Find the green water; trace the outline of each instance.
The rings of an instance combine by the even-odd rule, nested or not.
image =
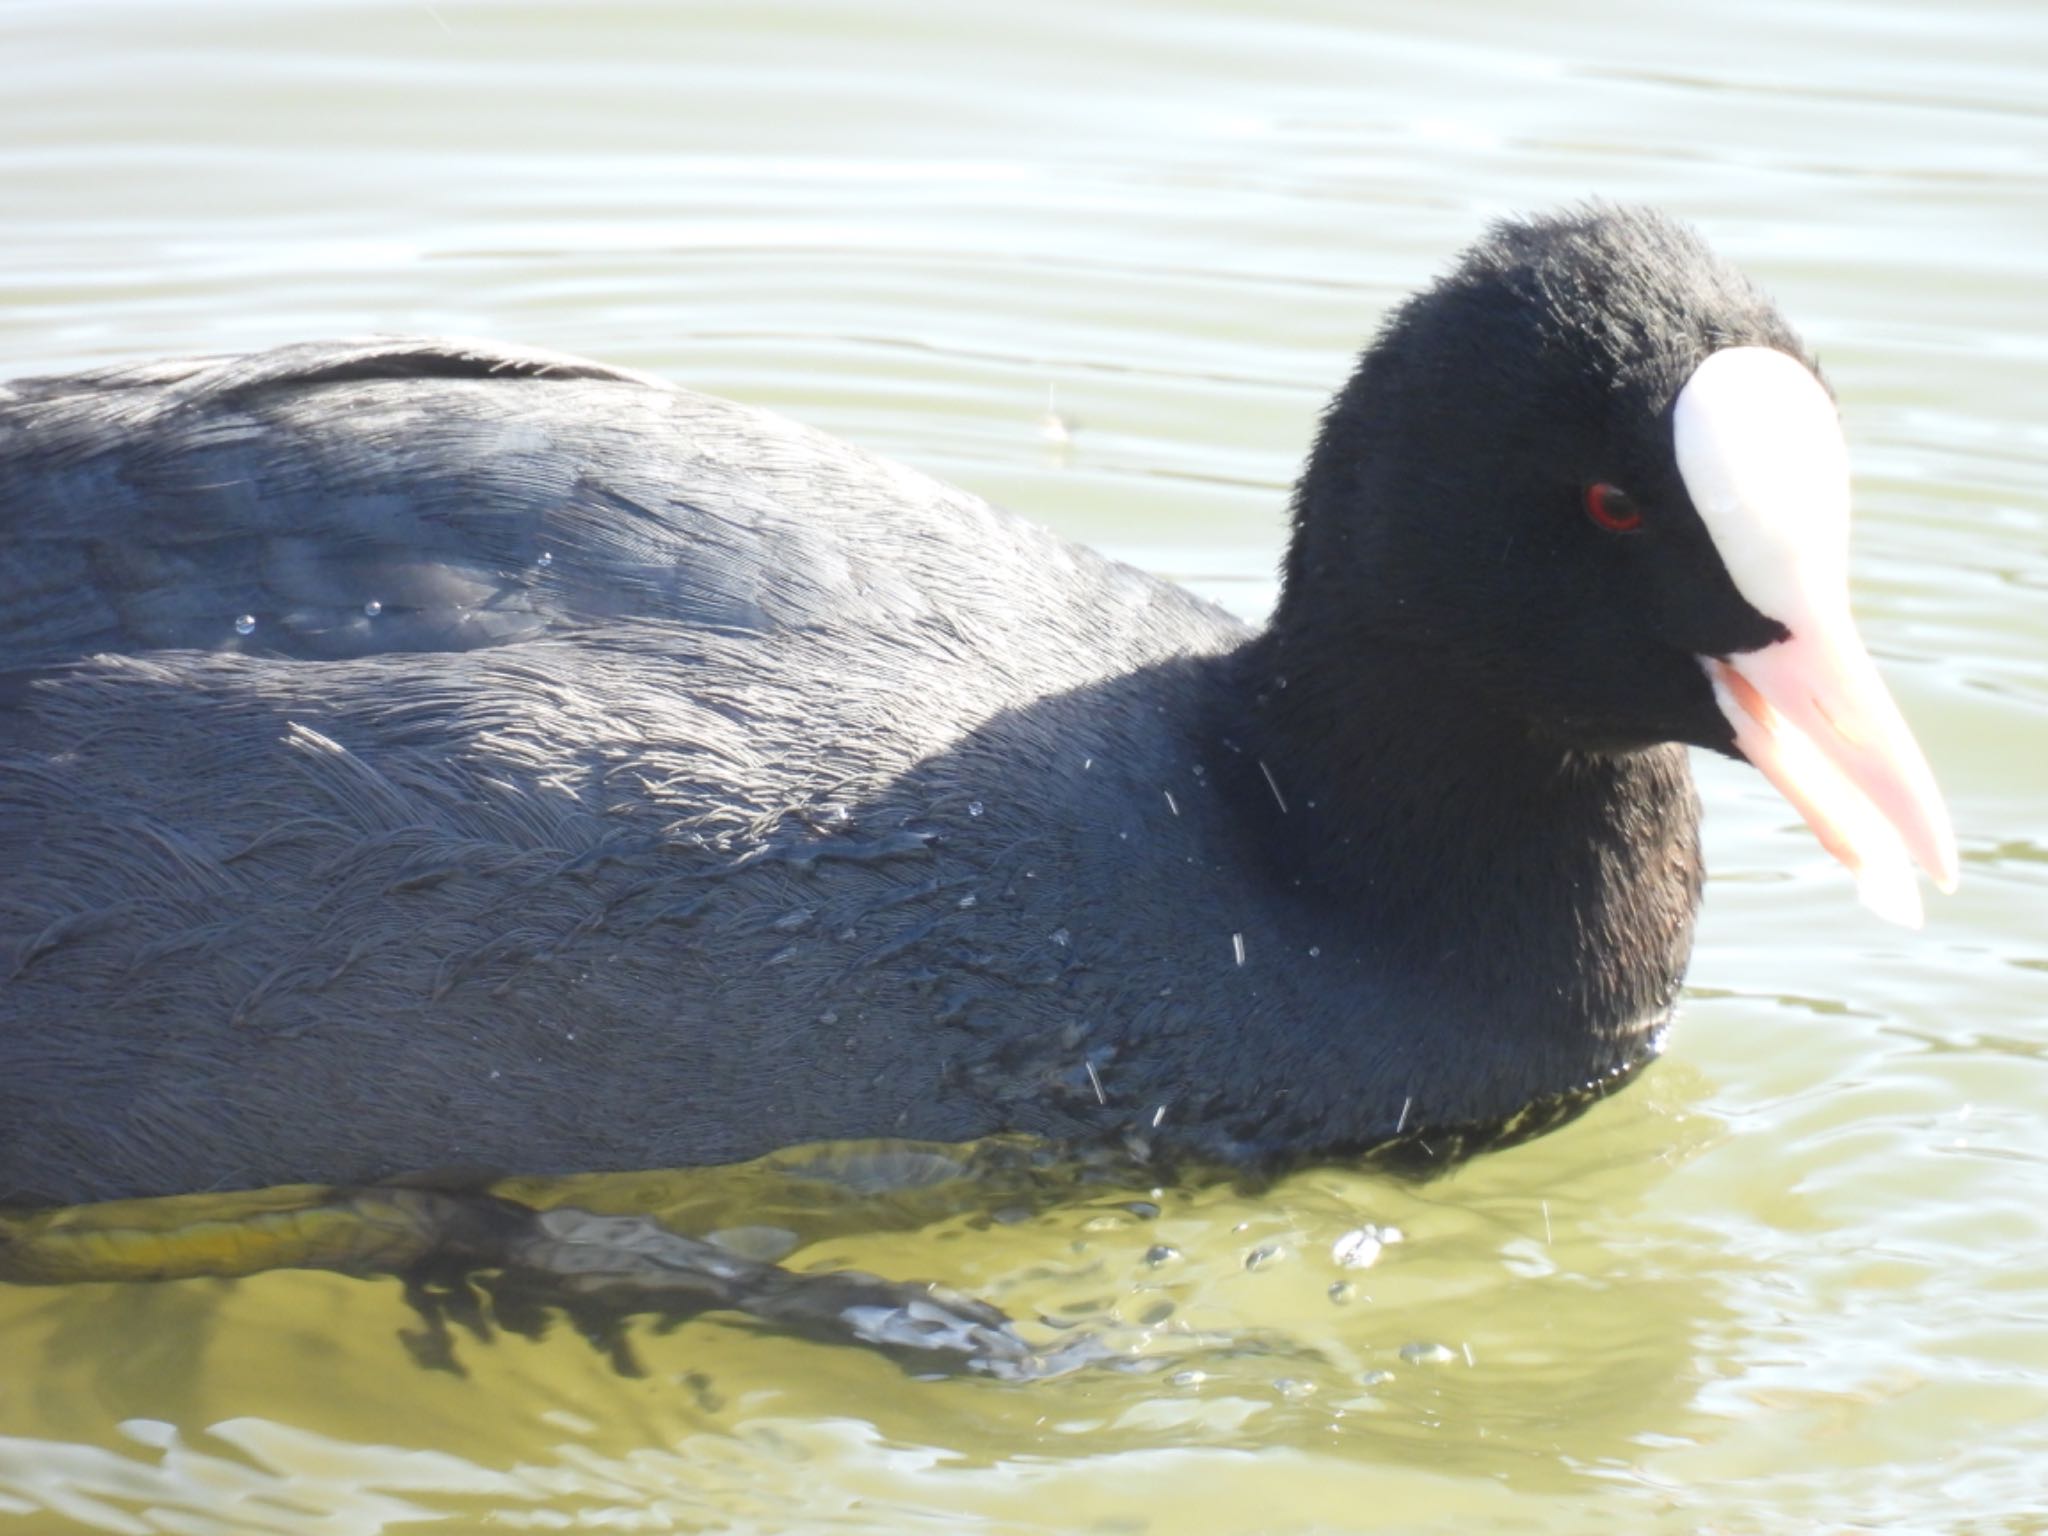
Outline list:
[[[1664,1063],[1576,1126],[1423,1187],[1324,1169],[1258,1192],[1108,1191],[1012,1222],[963,1213],[905,1231],[808,1234],[792,1260],[935,1278],[991,1299],[1046,1337],[1096,1327],[1158,1372],[1089,1371],[1054,1382],[916,1381],[883,1360],[709,1319],[632,1339],[647,1374],[627,1379],[569,1330],[460,1347],[466,1378],[414,1368],[398,1284],[321,1274],[0,1292],[0,1529],[367,1534],[437,1517],[441,1528],[889,1532],[2048,1531],[2048,430],[2040,413],[2048,355],[2048,10],[2016,3],[1715,5],[1101,4],[212,4],[16,0],[0,9],[0,358],[8,373],[367,330],[469,331],[590,354],[778,408],[960,482],[1257,615],[1270,599],[1285,491],[1317,409],[1380,312],[1497,214],[1595,194],[1655,201],[1693,219],[1776,292],[1818,347],[1844,402],[1859,473],[1858,602],[1866,633],[1947,790],[1965,846],[1965,883],[1915,936],[1879,926],[1789,811],[1748,771],[1702,763],[1712,879],[1684,1022]],[[1341,1269],[1332,1245],[1365,1221],[1402,1229],[1369,1270]]]

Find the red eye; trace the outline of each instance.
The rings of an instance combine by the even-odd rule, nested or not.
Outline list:
[[[1585,509],[1590,519],[1597,525],[1611,532],[1622,533],[1639,529],[1643,521],[1642,510],[1626,492],[1611,483],[1600,482],[1587,486],[1585,494]]]

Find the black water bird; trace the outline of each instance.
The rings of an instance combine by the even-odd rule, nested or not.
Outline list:
[[[1388,320],[1327,412],[1298,490],[1279,606],[1263,631],[948,487],[773,416],[583,360],[445,340],[367,340],[109,369],[0,387],[0,1201],[54,1202],[303,1181],[348,1183],[451,1164],[536,1172],[705,1164],[811,1139],[1031,1132],[1241,1162],[1414,1145],[1440,1156],[1539,1128],[1653,1054],[1685,972],[1702,878],[1685,744],[1750,756],[1893,911],[1915,900],[1906,854],[1951,883],[1954,847],[1930,776],[1856,639],[1846,605],[1847,479],[1831,396],[1779,311],[1681,226],[1654,213],[1597,207],[1500,225]]]

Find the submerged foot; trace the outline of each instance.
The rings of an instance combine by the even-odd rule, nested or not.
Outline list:
[[[1034,1347],[999,1309],[935,1283],[894,1281],[854,1269],[805,1274],[670,1230],[649,1216],[601,1214],[570,1205],[541,1209],[487,1191],[387,1185],[341,1190],[283,1189],[193,1211],[190,1200],[127,1202],[0,1219],[0,1280],[28,1284],[245,1276],[272,1269],[302,1268],[399,1277],[423,1327],[401,1335],[421,1365],[458,1371],[454,1327],[488,1340],[497,1328],[537,1338],[559,1314],[625,1373],[641,1374],[625,1331],[630,1319],[650,1315],[669,1328],[706,1312],[727,1312],[823,1342],[873,1347],[914,1371],[967,1371],[1013,1380],[1063,1374],[1114,1353],[1092,1336],[1077,1336],[1045,1351]]]

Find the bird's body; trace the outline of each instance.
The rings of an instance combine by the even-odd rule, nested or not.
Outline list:
[[[16,385],[0,406],[0,1200],[61,1201],[298,1181],[351,1182],[450,1164],[545,1172],[728,1161],[801,1140],[882,1135],[961,1139],[1003,1130],[1129,1139],[1231,1160],[1354,1150],[1400,1137],[1463,1146],[1640,1064],[1669,1016],[1686,963],[1701,875],[1683,741],[1730,746],[1697,663],[1656,673],[1636,730],[1632,685],[1512,705],[1497,613],[1468,653],[1438,623],[1462,601],[1493,605],[1493,574],[1376,588],[1367,571],[1411,563],[1370,516],[1319,504],[1443,494],[1472,519],[1456,465],[1405,478],[1338,403],[1301,494],[1287,596],[1265,632],[961,493],[774,417],[573,359],[432,341],[320,345]],[[1720,627],[1725,655],[1773,639],[1724,578],[1681,619]],[[1587,530],[1514,513],[1501,560],[1549,565]],[[1758,345],[1781,344],[1768,308],[1747,315]],[[1460,408],[1421,400],[1412,413],[1456,426]],[[1398,323],[1368,359],[1400,357]]]

